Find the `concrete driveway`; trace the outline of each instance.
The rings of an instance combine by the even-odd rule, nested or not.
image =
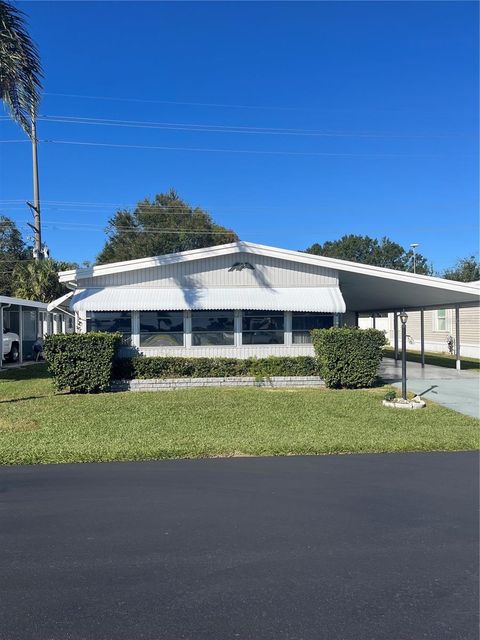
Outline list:
[[[0,468],[0,621],[0,640],[330,640],[478,640],[478,466],[475,452],[196,460],[37,466]]]
[[[480,373],[473,370],[456,371],[452,368],[426,365],[423,369],[419,363],[407,362],[407,389],[421,395],[424,399],[433,401],[467,415],[480,418]],[[396,365],[394,359],[384,359],[381,364],[380,375],[386,382],[390,382],[395,386],[401,389],[401,360]]]

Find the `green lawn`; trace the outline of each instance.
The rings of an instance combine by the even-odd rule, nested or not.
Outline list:
[[[386,388],[354,391],[314,390],[274,390],[255,388],[225,389],[195,389],[178,391],[87,395],[54,394],[44,365],[0,373],[0,464],[43,463],[247,455],[269,455],[477,449],[479,421],[433,404],[424,410],[408,412],[383,407],[380,403]]]
[[[454,355],[443,353],[425,352],[425,363],[428,364],[452,368],[455,368],[456,364],[456,359]],[[480,370],[480,360],[473,358],[461,357],[461,363],[462,369],[472,369]],[[413,362],[421,362],[420,352],[407,351],[407,360]],[[384,354],[386,358],[394,358],[394,350],[389,348],[384,350]],[[401,350],[399,350],[399,358],[401,358]]]

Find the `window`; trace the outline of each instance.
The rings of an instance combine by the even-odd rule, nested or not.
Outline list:
[[[311,344],[312,341],[310,332],[314,329],[333,327],[333,315],[309,313],[292,313],[292,344]]]
[[[234,345],[234,315],[233,311],[223,311],[221,312],[192,312],[192,346],[229,345]]]
[[[244,345],[259,344],[284,344],[284,313],[276,311],[244,311],[243,315],[242,332],[242,342]]]
[[[87,319],[87,331],[118,332],[122,333],[123,338],[122,341],[123,344],[130,344],[131,332],[131,312],[89,312]]]
[[[435,331],[446,331],[448,330],[447,325],[447,316],[446,309],[439,309],[436,311],[435,318]]]
[[[151,312],[140,312],[140,346],[150,347],[165,346],[183,346],[184,342],[184,325],[183,312],[176,312],[155,311]]]

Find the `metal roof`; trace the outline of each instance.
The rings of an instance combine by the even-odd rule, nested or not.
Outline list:
[[[0,296],[0,305],[19,305],[27,307],[37,308],[43,310],[47,310],[47,304],[42,302],[23,299],[12,297],[4,296]]]
[[[81,285],[83,279],[143,269],[225,255],[233,255],[240,252],[255,255],[264,256],[331,269],[338,274],[340,288],[349,311],[366,312],[399,310],[403,308],[410,310],[448,307],[457,305],[464,306],[479,306],[480,300],[478,284],[453,281],[440,278],[336,259],[242,241],[239,242],[153,257],[108,264],[61,272],[58,279],[72,287]],[[229,308],[241,308],[230,305]]]
[[[196,289],[166,288],[153,288],[109,287],[107,288],[91,288],[74,291],[70,307],[76,311],[112,311],[165,310],[233,310],[240,309],[344,313],[346,308],[340,289],[336,287],[312,287],[290,288],[250,287]]]

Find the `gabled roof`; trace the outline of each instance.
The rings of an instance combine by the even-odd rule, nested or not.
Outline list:
[[[85,268],[63,271],[59,273],[59,282],[73,283],[82,279],[173,264],[180,262],[199,260],[212,257],[238,253],[240,252],[286,260],[306,264],[315,265],[340,272],[345,272],[384,279],[399,282],[423,285],[430,287],[470,294],[478,294],[478,287],[473,283],[465,283],[434,277],[332,258],[243,241],[152,257],[106,264]]]

